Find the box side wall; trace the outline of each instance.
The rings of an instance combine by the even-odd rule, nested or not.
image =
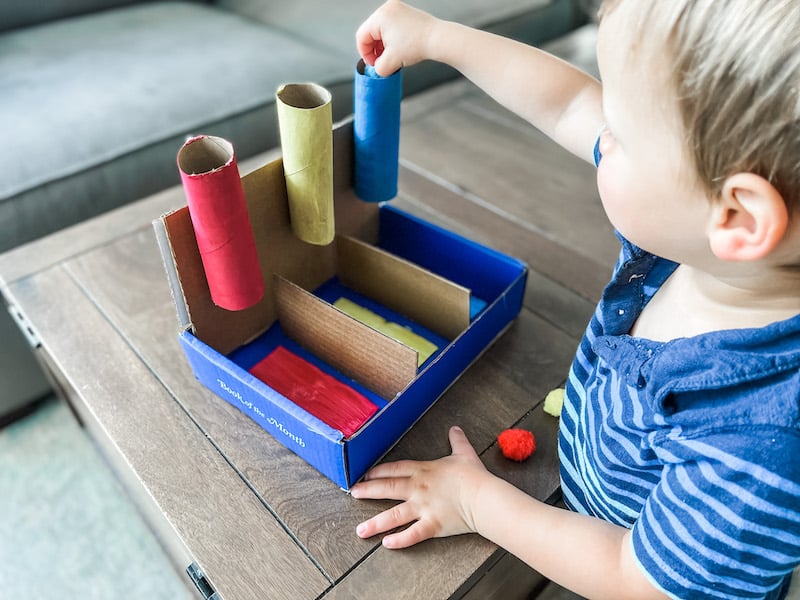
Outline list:
[[[420,219],[393,207],[383,205],[380,214],[380,228],[381,232],[380,247],[471,290],[474,295],[489,303],[503,294],[512,280],[528,267],[522,262]]]
[[[346,466],[340,432],[326,425],[237,366],[188,332],[181,332],[179,339],[196,378],[211,391],[244,413],[287,448],[302,458],[341,487],[347,487]]]

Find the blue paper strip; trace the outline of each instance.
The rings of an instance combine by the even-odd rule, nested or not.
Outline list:
[[[399,159],[400,107],[402,95],[402,70],[398,71],[388,77],[381,77],[375,73],[374,69],[360,60],[355,71],[354,110],[355,182],[354,188],[356,195],[362,200],[370,202],[379,202],[391,200],[397,195]]]

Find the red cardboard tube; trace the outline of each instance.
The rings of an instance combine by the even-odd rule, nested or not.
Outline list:
[[[193,226],[212,300],[219,307],[233,311],[249,308],[260,301],[264,293],[264,284],[253,233],[232,144],[223,138],[211,136],[197,136],[186,141],[179,152],[177,160]]]

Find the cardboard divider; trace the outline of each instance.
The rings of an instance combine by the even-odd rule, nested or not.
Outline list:
[[[417,374],[417,351],[363,324],[286,279],[276,275],[273,281],[279,321],[283,330],[289,337],[338,370],[387,400],[395,398]]]
[[[451,341],[467,328],[470,322],[470,290],[381,249],[348,236],[339,235],[337,239],[337,270],[339,279],[348,287],[407,317]]]

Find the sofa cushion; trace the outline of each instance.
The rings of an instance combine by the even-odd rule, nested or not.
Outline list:
[[[324,46],[334,53],[345,54],[354,60],[357,56],[354,38],[358,26],[381,4],[381,0],[349,0],[345,2],[331,2],[327,0],[311,0],[300,2],[283,2],[279,0],[214,0],[217,5],[290,33],[310,44]],[[480,28],[531,44],[538,44],[560,35],[582,23],[585,18],[574,0],[415,0],[413,4],[440,17]],[[440,63],[425,61],[406,70],[403,79],[403,94],[408,96],[458,76],[454,69]]]
[[[182,140],[189,134],[241,135],[247,139],[237,151],[241,156],[275,146],[274,94],[279,84],[301,78],[330,86],[352,78],[351,60],[332,56],[288,35],[213,6],[176,2],[154,2],[67,20],[0,35],[0,131],[5,132],[0,154],[5,176],[0,181],[0,251],[43,234],[179,182],[174,158]],[[338,113],[349,111],[349,101]]]
[[[0,3],[0,31],[14,29],[43,23],[63,18],[75,16],[142,2],[144,0],[60,0],[28,1],[8,1]]]
[[[357,28],[382,2],[378,0],[349,0],[345,2],[335,2],[328,0],[317,0],[313,2],[286,2],[278,0],[215,0],[218,5],[260,21],[285,30],[316,44],[322,44],[337,52],[352,54],[356,52],[354,38]],[[439,17],[460,22],[467,25],[484,27],[553,4],[553,0],[453,0],[444,2],[440,0],[414,0],[413,5]],[[325,23],[324,27],[309,27],[309,14],[313,14],[315,23]]]

